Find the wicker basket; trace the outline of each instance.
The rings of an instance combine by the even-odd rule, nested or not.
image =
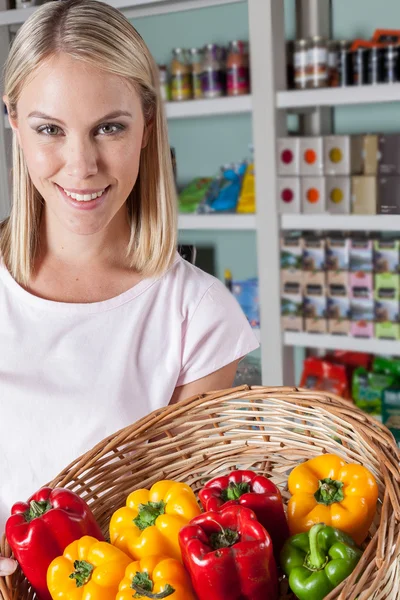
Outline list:
[[[286,481],[289,471],[299,462],[325,452],[337,453],[346,460],[364,464],[374,473],[379,485],[379,505],[370,533],[370,540],[356,571],[328,596],[329,600],[400,600],[400,497],[399,452],[389,431],[371,418],[336,396],[291,388],[242,387],[188,399],[176,405],[155,412],[105,440],[68,467],[51,484],[71,488],[87,500],[105,533],[111,512],[123,505],[129,492],[140,487],[147,487],[163,477],[187,482],[197,491],[208,478],[235,468],[249,468],[269,476],[280,488],[286,501],[288,497]],[[34,598],[20,573],[11,578],[0,579],[0,595],[5,600]],[[284,580],[281,585],[281,598],[291,598]],[[1,552],[10,557],[10,550],[3,537]]]

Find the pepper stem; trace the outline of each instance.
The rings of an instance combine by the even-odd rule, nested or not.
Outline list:
[[[224,502],[234,500],[238,500],[241,496],[250,492],[250,484],[247,482],[239,482],[237,483],[230,481],[228,487],[221,491],[221,498]]]
[[[305,567],[312,571],[319,571],[323,569],[326,565],[328,561],[328,558],[319,546],[318,541],[318,535],[321,530],[325,527],[326,524],[320,523],[311,527],[309,533],[309,537],[310,551],[307,553],[304,564]]]
[[[325,479],[319,480],[319,488],[314,495],[315,499],[319,504],[330,505],[337,502],[342,502],[344,499],[343,486],[343,482],[331,479],[330,477]]]
[[[40,517],[47,512],[52,509],[52,504],[47,500],[43,501],[39,501],[31,500],[29,504],[29,508],[24,512],[24,517],[27,522],[30,522],[35,519]]]
[[[239,540],[239,536],[238,532],[227,528],[226,529],[219,523],[213,519],[209,519],[220,527],[220,532],[212,533],[209,538],[211,546],[213,550],[218,550],[222,548],[227,548],[233,546]]]
[[[142,531],[151,526],[155,525],[157,518],[165,513],[166,502],[162,501],[158,502],[149,502],[146,504],[139,504],[138,510],[139,509],[137,517],[133,521],[136,526]]]
[[[152,593],[153,587],[153,582],[149,576],[147,572],[136,572],[131,584],[131,588],[136,592],[133,598],[139,598],[162,599],[167,597],[173,594],[175,590],[170,584],[166,584],[166,585],[163,591],[156,594]]]
[[[80,588],[87,584],[91,578],[92,572],[94,570],[94,566],[90,563],[86,561],[82,560],[75,560],[74,563],[74,572],[69,575],[69,578],[75,579],[76,587]]]

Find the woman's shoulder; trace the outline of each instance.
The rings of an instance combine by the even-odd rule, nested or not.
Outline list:
[[[181,285],[182,288],[189,292],[194,290],[198,293],[205,293],[210,287],[217,286],[225,287],[216,277],[206,272],[194,264],[185,259],[177,253],[175,262],[167,275],[167,279],[169,283],[173,281],[177,285]]]

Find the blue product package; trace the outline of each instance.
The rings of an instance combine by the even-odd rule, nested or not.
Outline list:
[[[259,301],[258,286],[258,278],[254,278],[242,281],[232,281],[232,292],[241,307],[251,326],[256,328],[260,327]]]
[[[200,206],[198,212],[235,212],[239,198],[243,178],[248,164],[245,161],[236,165],[228,165],[221,168],[220,174],[212,183],[205,200],[204,204]]]

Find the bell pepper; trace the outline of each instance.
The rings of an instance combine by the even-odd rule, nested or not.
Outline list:
[[[143,558],[139,561],[133,562],[127,567],[124,578],[119,585],[119,592],[114,600],[132,600],[132,598],[148,598],[152,599],[167,598],[170,600],[195,600],[189,576],[182,564],[178,561],[172,558],[157,556]]]
[[[289,501],[287,511],[289,527],[291,535],[307,531],[315,524],[322,523],[335,527],[345,532],[353,538],[357,544],[361,544],[366,538],[371,524],[375,514],[378,497],[378,487],[374,477],[366,467],[356,464],[348,464],[338,456],[331,454],[325,454],[312,459],[295,467],[290,474],[288,480],[288,487],[292,496]]]
[[[162,480],[153,485],[150,490],[140,489],[133,492],[128,496],[125,506],[117,510],[112,516],[110,522],[110,542],[116,546],[136,560],[153,555],[162,555],[181,560],[178,536],[180,529],[194,517],[200,514],[200,509],[193,491],[188,485],[168,480]]]
[[[6,536],[9,544],[24,574],[34,589],[39,600],[51,600],[46,583],[47,570],[52,560],[61,554],[67,545],[85,535],[90,535],[99,540],[104,540],[101,530],[85,501],[72,491],[60,488],[43,487],[26,502],[21,502],[14,504],[6,524]]]
[[[236,470],[225,476],[215,478],[206,483],[205,487],[199,492],[199,498],[205,511],[218,511],[222,507],[234,504],[238,504],[252,510],[256,515],[259,521],[269,533],[272,539],[276,559],[284,543],[289,536],[289,531],[280,491],[275,484],[266,477],[259,475],[249,470]]]
[[[66,547],[62,555],[52,561],[47,572],[47,584],[52,600],[115,600],[119,585],[124,576],[127,567],[131,560],[127,555],[117,548],[108,543],[89,536],[83,536],[82,538],[73,542]]]
[[[352,573],[361,557],[362,553],[357,547],[354,540],[339,530],[322,524],[313,525],[309,532],[297,534],[286,541],[281,553],[281,566],[289,581],[290,588],[299,600],[322,600],[337,586]]]
[[[270,535],[258,521],[254,511],[238,505],[224,507],[218,512],[206,512],[195,518],[180,531],[179,538],[183,561],[191,577],[193,586],[199,600],[276,600],[278,596],[278,583],[276,567]]]

